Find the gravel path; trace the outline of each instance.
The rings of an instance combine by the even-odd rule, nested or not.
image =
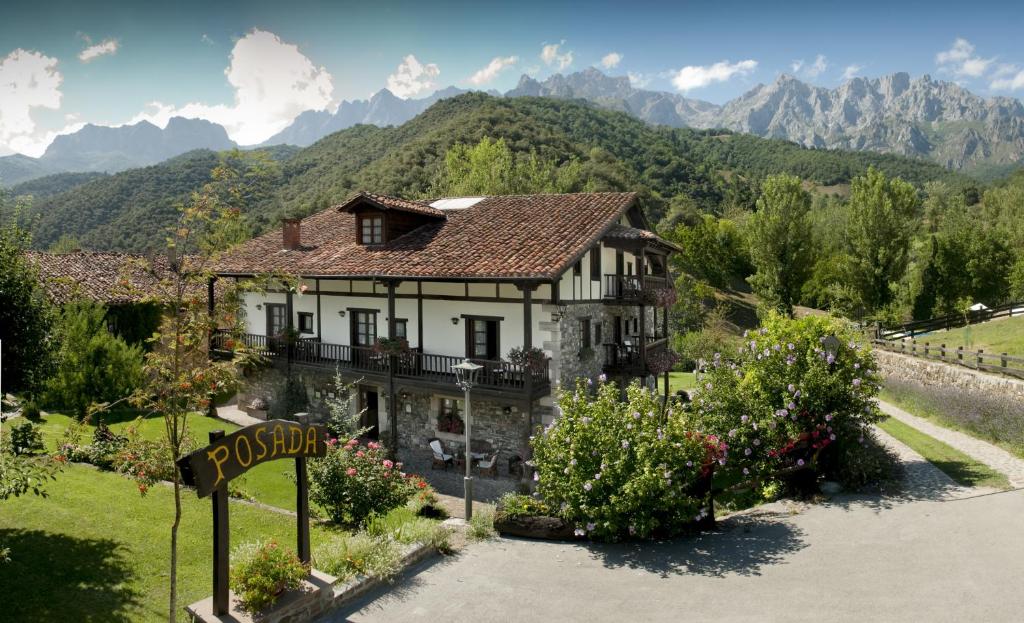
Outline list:
[[[992,444],[960,432],[937,425],[926,419],[911,414],[889,403],[879,401],[880,409],[888,415],[964,453],[1007,477],[1014,488],[1024,488],[1024,460]]]

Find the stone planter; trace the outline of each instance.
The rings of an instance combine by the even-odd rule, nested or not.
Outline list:
[[[559,518],[544,516],[528,516],[510,517],[500,511],[495,514],[494,529],[501,534],[528,538],[552,540],[574,540],[574,530],[571,525]]]

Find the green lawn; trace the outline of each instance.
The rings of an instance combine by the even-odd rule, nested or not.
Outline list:
[[[4,595],[1,618],[5,621],[68,621],[101,622],[166,620],[170,522],[173,516],[173,497],[171,487],[156,486],[144,497],[140,496],[134,482],[119,475],[79,465],[68,465],[48,487],[49,498],[30,496],[3,501],[0,513],[0,543],[11,549],[11,563],[0,565],[0,586]],[[182,607],[211,594],[211,512],[209,499],[198,499],[193,491],[185,491],[179,546],[179,602]],[[295,519],[233,501],[230,516],[232,546],[261,538],[276,538],[281,544],[295,548]],[[330,538],[330,532],[314,525],[311,538],[314,547]]]
[[[670,372],[669,387],[670,393],[675,393],[678,389],[689,390],[696,386],[695,375],[693,372]],[[657,375],[657,385],[659,394],[663,392],[663,375]]]
[[[274,461],[256,466],[233,483],[256,500],[270,505],[290,510],[296,510],[295,485],[290,477],[294,472],[294,463],[289,461]],[[193,415],[188,417],[188,425],[191,436],[201,445],[207,444],[210,431],[219,429],[229,433],[237,429],[237,425],[199,415]],[[41,424],[45,443],[48,449],[55,450],[65,430],[73,419],[61,414],[51,413],[44,418]],[[138,414],[130,412],[113,412],[102,417],[114,432],[121,432],[133,423]],[[149,417],[142,421],[139,430],[143,437],[156,440],[164,435],[164,423],[162,417]],[[93,426],[83,436],[82,443],[90,443]]]
[[[946,344],[947,348],[954,349],[959,346],[972,350],[982,349],[987,353],[1006,353],[1016,356],[1024,356],[1024,316],[1000,319],[947,331],[939,331],[916,337],[918,343],[928,342],[933,345]]]
[[[972,487],[976,486],[991,487],[1001,489],[1010,489],[1010,483],[1006,477],[948,445],[927,435],[900,421],[892,418],[888,418],[879,424],[880,428],[913,449],[959,484]]]

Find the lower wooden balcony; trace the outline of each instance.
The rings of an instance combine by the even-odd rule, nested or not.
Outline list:
[[[649,335],[646,339],[644,354],[640,351],[638,340],[626,341],[622,343],[604,343],[605,353],[604,372],[611,375],[644,376],[651,374],[646,361],[650,356],[666,349],[668,340],[663,336],[657,335]]]

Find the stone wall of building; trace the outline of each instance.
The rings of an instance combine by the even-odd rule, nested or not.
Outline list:
[[[576,304],[568,306],[567,313],[559,320],[558,335],[559,339],[556,347],[552,349],[558,359],[556,380],[562,388],[572,388],[578,378],[595,380],[602,372],[605,362],[604,348],[599,344],[593,344],[587,352],[582,351],[582,319],[590,318],[592,330],[595,323],[602,322],[602,338],[608,340],[605,330],[609,328],[608,316],[605,303],[594,303]]]
[[[484,400],[473,400],[473,420],[472,439],[486,441],[500,451],[503,459],[513,455],[522,455],[531,429],[525,411],[519,406]],[[398,430],[400,448],[427,448],[427,440],[436,437],[449,442],[462,442],[465,436],[437,431],[437,420],[441,407],[442,396],[422,391],[404,389],[397,391]],[[286,418],[295,412],[288,409],[285,398],[286,372],[284,365],[276,365],[254,371],[246,375],[238,396],[239,406],[247,405],[257,397],[268,401],[268,418]],[[332,370],[293,365],[292,375],[305,398],[304,410],[318,422],[329,416],[326,400],[329,394],[335,392],[334,374]],[[378,409],[381,440],[390,439],[390,424],[388,420],[388,396],[384,387],[378,387],[379,397]],[[551,408],[534,404],[534,425],[546,424],[550,419]],[[352,410],[357,409],[357,400],[353,395]],[[343,377],[343,381],[350,382],[357,380]]]
[[[268,403],[268,418],[272,419],[288,417],[297,411],[304,411],[310,414],[314,421],[321,421],[330,415],[325,400],[329,393],[334,393],[334,372],[326,369],[295,365],[292,369],[292,377],[296,380],[291,409],[287,397],[287,373],[286,364],[276,363],[270,366],[246,372],[238,396],[238,407],[246,407],[259,397]]]
[[[473,399],[472,404],[472,440],[485,441],[498,450],[503,460],[513,455],[523,455],[529,429],[524,411],[519,407],[498,402]],[[464,434],[456,434],[437,430],[438,417],[440,413],[442,397],[428,393],[407,391],[398,395],[398,430],[400,447],[413,449],[426,447],[430,438],[439,438],[447,444],[463,444],[465,438]]]
[[[915,382],[920,384],[959,388],[966,392],[976,392],[990,394],[999,394],[1019,400],[1024,400],[1024,381],[989,373],[972,370],[958,365],[926,360],[919,358],[875,349],[874,355],[878,363],[879,371],[883,377]]]

